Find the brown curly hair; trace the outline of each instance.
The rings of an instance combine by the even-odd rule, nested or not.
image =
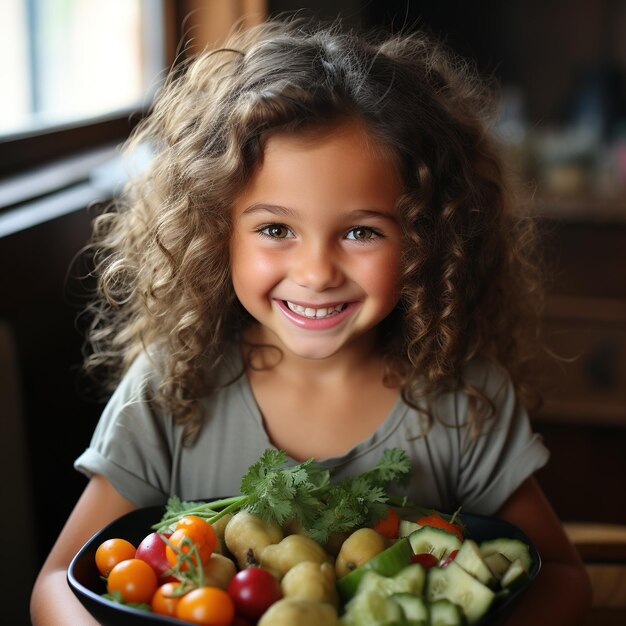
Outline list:
[[[148,142],[154,155],[146,172],[132,181],[113,209],[95,219],[93,242],[99,290],[89,334],[92,351],[86,360],[87,370],[104,372],[112,387],[141,351],[152,345],[162,358],[163,380],[160,390],[160,403],[192,434],[201,424],[198,399],[214,390],[216,375],[227,346],[251,320],[234,295],[229,270],[230,208],[262,157],[264,141],[274,132],[304,132],[328,127],[345,119],[360,119],[376,141],[392,151],[406,186],[398,206],[404,237],[402,292],[400,302],[383,327],[389,375],[400,381],[405,399],[414,406],[418,398],[444,388],[464,388],[473,403],[470,418],[477,428],[492,411],[489,398],[463,384],[463,368],[475,355],[489,355],[507,368],[522,399],[530,398],[526,368],[535,339],[541,295],[533,222],[514,213],[497,148],[486,122],[492,114],[492,95],[470,66],[421,33],[361,36],[334,25],[322,26],[300,19],[270,21],[246,31],[235,32],[223,49],[204,51],[170,74],[150,114],[135,130],[129,147]]]

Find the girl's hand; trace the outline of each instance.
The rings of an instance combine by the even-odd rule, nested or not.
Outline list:
[[[90,481],[66,523],[41,570],[34,587],[31,599],[31,618],[34,626],[66,624],[97,625],[96,621],[92,618],[75,597],[67,584],[66,577],[67,569],[73,557],[89,538],[106,525],[118,517],[136,508],[133,504],[121,496],[105,478],[96,475]]]

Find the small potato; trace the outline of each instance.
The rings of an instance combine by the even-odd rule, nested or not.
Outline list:
[[[293,567],[299,563],[309,561],[320,564],[324,562],[331,562],[331,558],[319,544],[307,536],[294,534],[286,537],[279,543],[267,546],[261,553],[261,566],[269,570],[273,573],[280,579]]]
[[[227,550],[224,537],[225,528],[234,515],[228,514],[222,517],[216,522],[212,526],[216,534],[219,541],[219,545],[216,551],[220,554],[227,555]]]
[[[384,539],[379,533],[370,528],[361,528],[354,532],[345,540],[337,557],[336,564],[336,574],[338,578],[343,576],[384,550],[386,546]]]
[[[230,559],[220,554],[214,553],[206,564],[203,565],[204,577],[204,585],[212,587],[218,587],[225,590],[236,573],[237,569],[234,562]]]
[[[266,611],[258,622],[257,626],[340,626],[336,609],[329,604],[301,598],[284,598],[274,604]]]
[[[309,561],[305,561],[294,566],[286,573],[281,582],[282,589],[284,597],[294,597],[324,602],[336,607],[338,603],[338,595],[336,589],[336,579],[334,567],[326,561],[320,564]]]
[[[280,542],[283,538],[283,531],[277,524],[266,521],[247,511],[243,510],[236,513],[226,525],[224,533],[225,542],[228,549],[235,557],[241,569],[254,565],[258,565],[261,553],[267,546]]]

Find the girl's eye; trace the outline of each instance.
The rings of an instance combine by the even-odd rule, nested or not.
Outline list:
[[[351,229],[347,234],[346,238],[350,240],[362,241],[366,241],[374,239],[382,236],[382,233],[370,227],[359,226]]]
[[[274,239],[283,239],[293,237],[293,233],[291,231],[287,226],[280,224],[272,224],[260,227],[257,232],[267,237]]]

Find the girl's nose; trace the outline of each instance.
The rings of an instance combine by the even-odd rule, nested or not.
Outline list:
[[[298,285],[314,291],[320,291],[339,286],[343,280],[343,274],[336,253],[329,247],[322,245],[316,244],[302,247],[292,260],[291,271],[291,277]]]

